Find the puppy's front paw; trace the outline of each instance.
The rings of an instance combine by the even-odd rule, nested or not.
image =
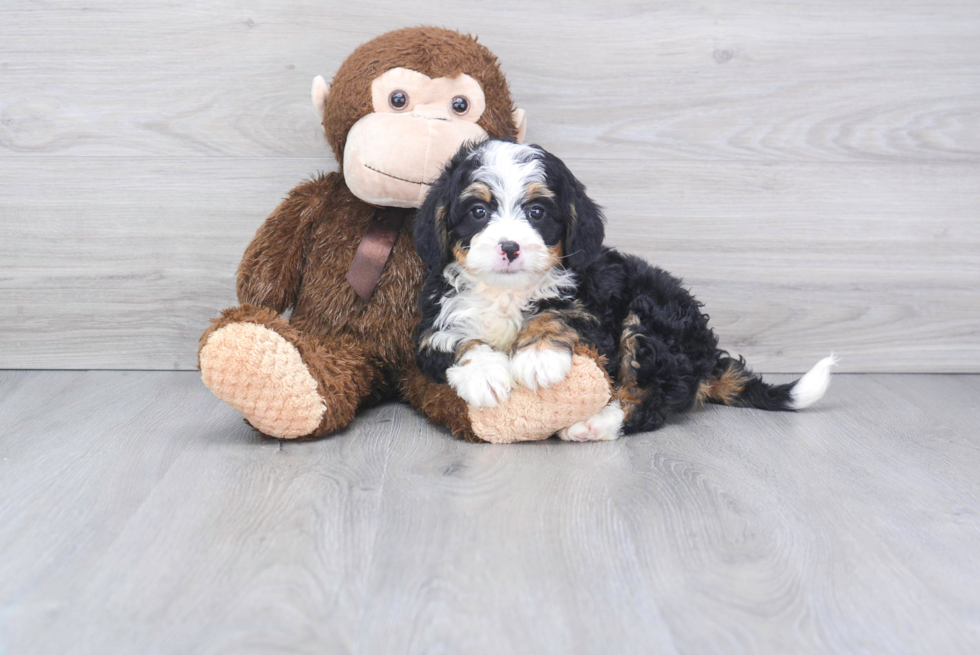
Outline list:
[[[572,364],[572,353],[568,351],[545,348],[530,347],[520,350],[514,354],[510,361],[511,372],[514,378],[525,386],[532,390],[549,387],[565,379],[570,371]]]
[[[446,370],[447,381],[460,397],[473,407],[493,407],[509,398],[512,380],[508,359],[505,354],[493,350],[486,344],[473,348],[463,355],[458,364]]]

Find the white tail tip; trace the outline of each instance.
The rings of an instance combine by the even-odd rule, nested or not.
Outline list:
[[[831,377],[831,370],[839,361],[835,355],[831,355],[821,360],[814,366],[801,378],[797,381],[790,392],[791,398],[791,409],[801,409],[811,405],[823,397],[829,385]]]

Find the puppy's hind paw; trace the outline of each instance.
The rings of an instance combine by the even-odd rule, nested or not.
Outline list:
[[[620,436],[625,415],[618,401],[613,401],[599,412],[586,420],[574,424],[560,431],[558,435],[562,440],[582,442],[593,441],[608,441],[615,440]]]
[[[532,390],[549,387],[565,379],[571,370],[572,362],[572,353],[567,351],[548,348],[531,348],[521,349],[511,357],[510,370],[515,380]]]

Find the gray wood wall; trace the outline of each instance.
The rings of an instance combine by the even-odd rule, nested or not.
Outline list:
[[[424,2],[149,2],[7,0],[0,5],[0,367],[193,369],[197,337],[220,308],[234,304],[233,277],[241,253],[256,228],[289,188],[316,171],[335,168],[308,97],[313,75],[329,77],[354,46],[385,30],[424,22],[475,32],[501,59],[518,103],[529,112],[529,137],[566,159],[609,213],[609,240],[682,275],[704,302],[725,345],[764,371],[800,371],[832,350],[843,356],[842,371],[980,371],[980,8],[978,0],[826,0],[665,2],[428,1]]]

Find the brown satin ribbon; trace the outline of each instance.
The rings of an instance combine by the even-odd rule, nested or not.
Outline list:
[[[405,210],[396,208],[377,208],[373,218],[359,244],[346,276],[346,278],[363,302],[368,303],[378,284],[386,263],[394,246],[405,218]]]

